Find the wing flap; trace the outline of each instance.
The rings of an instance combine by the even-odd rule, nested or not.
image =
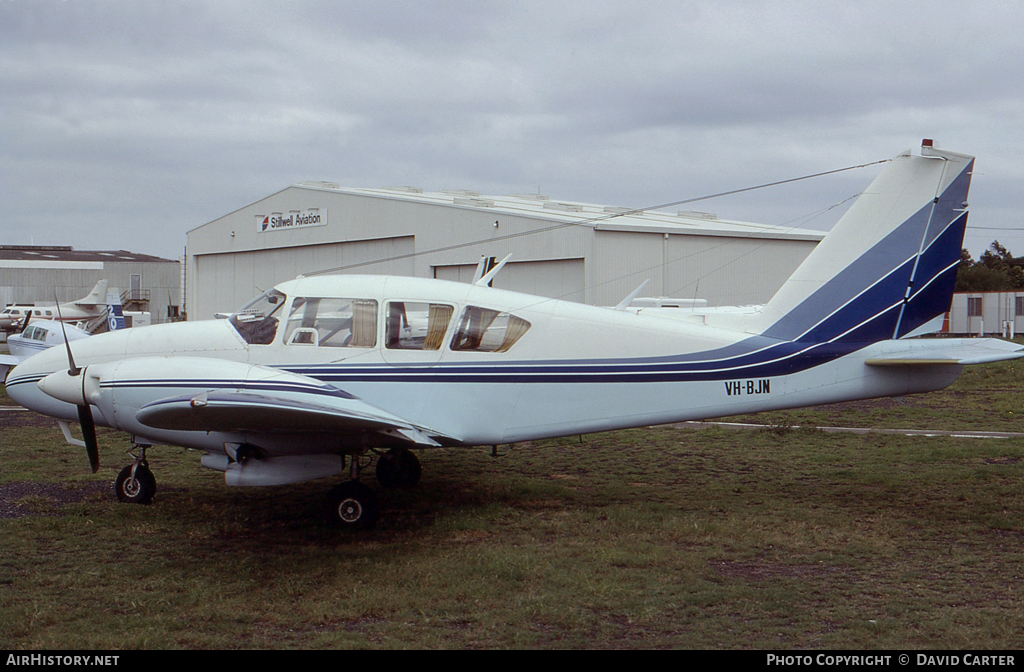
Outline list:
[[[358,399],[350,398],[332,400],[330,405],[309,400],[239,391],[218,390],[199,394],[161,399],[142,406],[135,415],[138,421],[152,428],[196,431],[299,433],[374,431],[385,433],[419,445],[435,447],[441,445],[414,425]]]
[[[887,342],[877,356],[869,357],[864,362],[870,366],[959,366],[981,364],[1020,358],[1024,356],[1024,346],[1019,344],[992,338],[978,338],[974,339],[934,339]]]

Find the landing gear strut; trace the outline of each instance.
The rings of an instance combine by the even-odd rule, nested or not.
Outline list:
[[[145,455],[146,448],[142,446],[135,446],[141,450],[141,455],[131,464],[122,469],[115,481],[114,487],[118,500],[125,503],[142,504],[146,505],[151,503],[156,491],[156,480],[149,467]]]
[[[351,455],[350,468],[351,480],[340,484],[330,490],[327,497],[330,515],[334,522],[343,528],[355,530],[371,529],[375,526],[380,515],[379,504],[375,493],[366,485],[359,481],[362,466],[359,455]]]

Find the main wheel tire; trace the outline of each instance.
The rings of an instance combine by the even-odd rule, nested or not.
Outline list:
[[[393,449],[378,458],[376,466],[376,477],[381,486],[385,488],[411,488],[418,484],[422,474],[422,467],[416,455],[409,450],[401,449]]]
[[[126,466],[117,476],[114,486],[116,495],[119,501],[126,503],[140,504],[147,505],[151,503],[156,491],[156,479],[146,464],[142,462],[135,470],[135,478],[132,478],[133,465]]]
[[[333,520],[342,527],[348,529],[370,529],[375,526],[380,514],[377,498],[374,492],[366,485],[357,481],[349,481],[333,488],[328,495],[328,500]]]

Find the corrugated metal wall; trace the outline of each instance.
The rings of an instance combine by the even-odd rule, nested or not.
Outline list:
[[[816,244],[812,241],[779,240],[619,231],[597,231],[588,265],[588,304],[614,305],[646,279],[651,279],[641,295],[706,299],[709,305],[747,305],[766,303]]]
[[[201,283],[201,291],[196,292],[195,305],[189,307],[189,319],[211,319],[216,312],[231,312],[280,282],[291,280],[301,274],[323,269],[342,267],[374,259],[403,258],[337,272],[355,274],[383,274],[412,275],[413,261],[408,255],[414,251],[414,239],[409,237],[237,252],[195,256],[194,283]]]
[[[565,259],[561,260],[525,262],[508,262],[494,279],[491,286],[498,288],[579,302],[586,302],[586,278],[585,263],[583,259]],[[462,282],[470,282],[474,276],[477,265],[465,264],[466,265],[434,266],[434,278]]]
[[[176,262],[68,262],[69,268],[28,268],[23,265],[15,268],[12,262],[7,262],[9,268],[0,263],[0,307],[13,303],[53,303],[55,291],[59,302],[71,301],[83,297],[102,279],[108,279],[110,290],[127,291],[131,286],[131,274],[141,275],[141,288],[147,291],[150,298],[150,310],[154,322],[165,321],[168,304],[181,306],[180,285],[180,265]]]
[[[646,227],[602,222],[582,223],[588,217],[553,213],[531,214],[437,202],[411,201],[389,193],[366,194],[296,185],[189,232],[190,278],[189,318],[203,319],[219,311],[232,311],[269,286],[302,273],[405,254],[416,254],[396,264],[383,263],[357,270],[366,273],[385,273],[468,280],[481,256],[502,258],[512,252],[512,262],[500,273],[494,286],[597,305],[615,305],[647,278],[652,278],[642,295],[708,299],[709,305],[739,305],[766,302],[818,241],[806,232],[803,240],[736,237],[662,232],[657,225]],[[272,212],[307,211],[314,208],[325,214],[326,226],[262,232],[256,221]],[[708,222],[708,228],[732,226],[727,223]]]

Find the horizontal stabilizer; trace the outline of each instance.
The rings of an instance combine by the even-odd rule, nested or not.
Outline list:
[[[1024,357],[1024,346],[999,339],[983,338],[981,339],[932,339],[916,341],[891,341],[879,344],[874,347],[887,352],[879,352],[877,356],[869,356],[864,363],[871,366],[958,366],[988,363]]]

